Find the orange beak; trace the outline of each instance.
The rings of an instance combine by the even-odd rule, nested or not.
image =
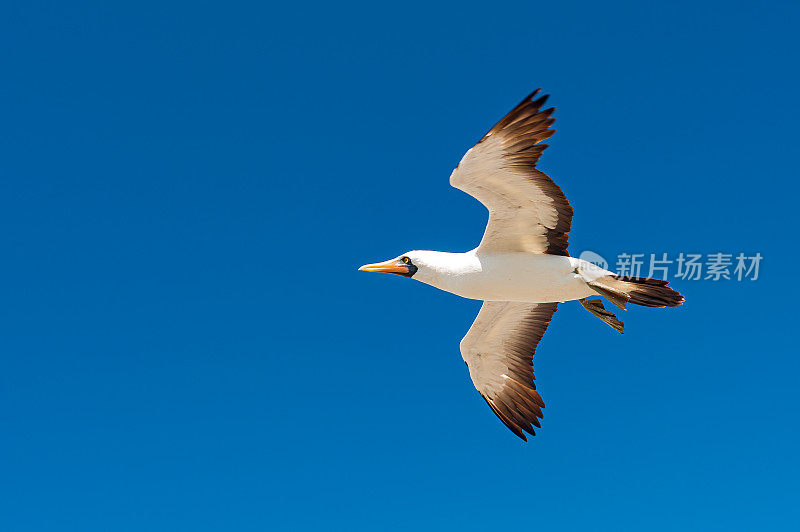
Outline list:
[[[402,261],[400,258],[396,258],[384,262],[364,265],[357,270],[361,271],[389,273],[407,276],[410,274],[410,266]]]

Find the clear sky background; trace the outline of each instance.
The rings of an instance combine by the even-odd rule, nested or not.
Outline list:
[[[280,530],[796,530],[800,515],[797,316],[798,66],[797,2],[560,2],[352,5],[178,2],[94,3],[10,2],[0,20],[0,351],[0,519],[3,531]],[[681,309],[633,309],[625,315],[627,334],[620,336],[574,303],[562,305],[536,353],[537,383],[547,405],[541,431],[526,445],[501,425],[474,390],[457,347],[480,305],[399,277],[356,272],[356,267],[413,249],[468,250],[478,244],[487,216],[481,204],[449,186],[448,175],[463,154],[504,113],[537,86],[552,94],[558,129],[539,165],[561,185],[576,211],[570,240],[573,255],[588,248],[610,259],[623,252],[763,254],[758,281],[672,281],[688,300]]]

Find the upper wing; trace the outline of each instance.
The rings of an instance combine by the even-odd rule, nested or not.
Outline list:
[[[535,436],[533,426],[540,427],[538,418],[544,417],[541,409],[545,406],[535,386],[532,361],[535,350],[557,308],[557,303],[530,303],[485,301],[471,328],[460,344],[462,356],[468,366],[471,378],[476,388],[502,422],[518,436],[527,442],[523,430]]]
[[[562,191],[547,175],[535,168],[537,161],[547,145],[537,143],[550,137],[555,131],[549,127],[556,121],[550,117],[555,108],[540,110],[548,95],[532,100],[538,89],[512,110],[466,153],[450,177],[450,184],[476,198],[490,210],[489,220],[479,249],[489,251],[515,251],[567,255],[568,237],[573,211]]]

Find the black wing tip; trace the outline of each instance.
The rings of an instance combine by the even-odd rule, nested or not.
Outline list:
[[[538,88],[526,97],[493,126],[479,142],[482,142],[485,138],[493,133],[500,131],[520,120],[535,115],[540,119],[528,124],[530,126],[536,125],[540,126],[551,116],[555,109],[555,106],[545,110],[541,110],[543,106],[549,98],[549,94],[545,94],[534,100],[534,97],[538,96],[542,89]],[[551,119],[543,128],[539,127],[531,131],[548,131],[555,119]],[[549,137],[552,133],[537,139],[531,138],[532,144],[536,144],[541,141]]]
[[[526,434],[527,433],[532,436],[536,436],[535,430],[531,423],[540,428],[537,417],[544,417],[534,415],[534,422],[525,419],[526,423],[520,423],[519,418],[516,422],[513,418],[513,415],[507,415],[487,397],[481,394],[481,396],[499,420],[513,433],[527,443],[528,441]]]
[[[504,421],[504,424],[517,436],[524,441],[528,443],[528,439],[526,433],[527,432],[533,436],[535,436],[535,432],[528,431],[520,427],[510,425]]]
[[[542,88],[538,88],[534,90],[534,91],[527,95],[525,99],[523,99],[521,103],[525,103],[533,100],[534,97],[542,91]]]
[[[538,108],[540,108],[546,103],[549,98],[549,94],[545,94],[543,95],[537,99],[531,102],[534,105]]]
[[[532,92],[525,97],[516,107],[516,109],[530,103],[533,103],[540,106],[548,100],[550,94],[544,94],[538,97],[538,99],[534,100],[535,96],[536,98],[542,90],[542,88],[538,88]]]

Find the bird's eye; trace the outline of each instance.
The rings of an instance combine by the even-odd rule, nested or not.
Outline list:
[[[409,264],[410,263],[410,259],[407,257],[403,257],[402,260],[405,264]]]

